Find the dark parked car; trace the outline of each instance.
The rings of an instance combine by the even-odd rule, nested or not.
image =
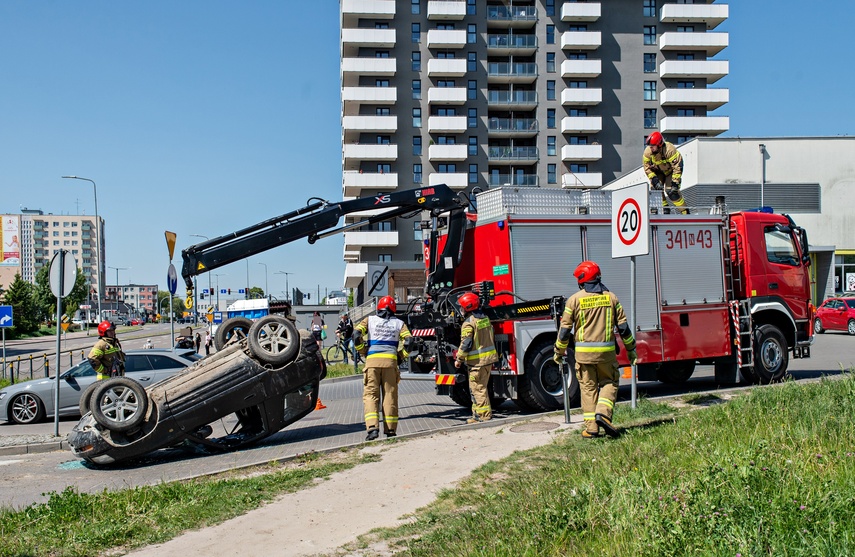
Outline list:
[[[94,464],[110,464],[141,456],[156,450],[188,442],[218,451],[234,450],[261,440],[303,417],[315,409],[320,381],[327,372],[315,341],[307,331],[298,331],[292,322],[282,317],[270,315],[256,321],[246,332],[247,320],[238,318],[222,323],[218,340],[229,339],[216,353],[197,362],[180,373],[145,389],[137,382],[124,378],[107,379],[92,393],[91,412],[83,416],[68,436],[69,444],[76,455]],[[220,438],[208,438],[214,429],[208,425],[231,413],[236,415],[239,424],[233,431]],[[240,331],[240,334],[226,334],[230,330]]]
[[[830,298],[826,300],[817,308],[816,317],[814,324],[814,332],[818,334],[829,330],[846,331],[851,335],[855,335],[855,297],[844,297],[842,298]]]

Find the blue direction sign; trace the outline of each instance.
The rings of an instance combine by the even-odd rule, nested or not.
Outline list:
[[[204,289],[203,289],[202,293],[207,295],[209,292],[210,291],[206,288]]]
[[[14,323],[13,318],[13,307],[8,305],[2,305],[0,308],[0,328],[6,328],[13,327]]]
[[[169,292],[173,295],[175,295],[177,288],[177,273],[175,268],[173,264],[170,264],[168,269],[167,278],[167,283]]]
[[[222,312],[214,312],[213,323],[222,323],[223,319],[222,318]]]
[[[242,294],[245,293],[245,289],[240,289],[239,288],[238,293]]]
[[[220,292],[221,294],[225,294],[227,293],[227,289],[221,289]]]

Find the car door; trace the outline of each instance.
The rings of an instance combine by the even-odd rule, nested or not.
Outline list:
[[[96,381],[96,373],[88,361],[84,360],[63,374],[60,384],[60,399],[59,403],[60,411],[60,415],[78,412],[79,402],[80,396],[87,387]],[[45,405],[48,415],[52,415],[54,402],[52,395],[49,401],[45,401]]]
[[[151,364],[147,356],[143,355],[126,355],[125,360],[125,373],[126,377],[132,378],[141,384],[146,387],[153,383],[156,377],[156,373]]]
[[[842,328],[841,321],[841,315],[843,312],[843,306],[840,300],[835,299],[829,301],[826,314],[827,316],[825,320],[828,324],[825,328],[832,330],[839,330]]]
[[[180,361],[169,356],[153,354],[148,356],[156,376],[153,382],[158,382],[172,376],[186,368],[188,365]]]

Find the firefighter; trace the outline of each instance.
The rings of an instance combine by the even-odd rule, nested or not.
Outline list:
[[[367,317],[355,327],[353,337],[356,349],[363,354],[367,354],[363,374],[364,393],[363,397],[364,415],[367,431],[366,440],[370,441],[379,438],[379,405],[381,392],[383,397],[384,432],[387,437],[395,437],[398,423],[398,384],[400,380],[398,365],[407,356],[412,344],[412,336],[404,322],[395,317],[396,305],[394,298],[385,295],[377,303],[377,314]],[[402,340],[403,348],[398,350]]]
[[[473,417],[467,420],[467,424],[488,421],[492,416],[488,387],[492,366],[498,359],[495,347],[493,327],[490,321],[480,309],[481,302],[477,294],[467,291],[458,298],[458,302],[464,313],[465,320],[461,327],[461,343],[456,356],[455,367],[460,368],[465,364],[469,370],[469,385],[473,403],[472,407]]]
[[[115,375],[120,376],[124,375],[125,356],[120,343],[115,334],[115,325],[106,319],[98,325],[97,330],[100,337],[91,350],[88,356],[88,360],[95,371],[97,380],[103,380]]]
[[[677,149],[669,142],[665,142],[661,132],[652,132],[648,138],[646,147],[643,154],[643,167],[652,189],[662,191],[663,202],[666,206],[669,202],[676,207],[685,207],[685,201],[680,191],[683,167],[682,157]],[[690,213],[686,207],[680,210],[684,214]]]
[[[611,437],[617,437],[619,433],[611,421],[619,383],[619,372],[614,335],[614,326],[618,329],[628,353],[629,360],[634,366],[637,361],[636,344],[617,296],[609,291],[601,282],[601,270],[595,262],[583,261],[574,271],[580,290],[571,296],[566,303],[554,349],[554,362],[563,367],[565,354],[572,335],[575,341],[575,369],[581,392],[581,403],[585,425],[582,436],[587,439],[600,437],[600,427]]]

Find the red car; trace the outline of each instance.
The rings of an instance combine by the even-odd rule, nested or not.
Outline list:
[[[851,335],[855,335],[855,297],[846,297],[844,298],[830,298],[826,300],[817,308],[816,317],[814,325],[814,332],[818,334],[827,331],[845,331]]]

